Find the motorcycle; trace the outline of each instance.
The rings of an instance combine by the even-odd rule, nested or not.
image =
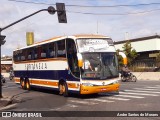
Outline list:
[[[14,76],[14,74],[11,70],[9,77],[10,80],[13,80]]]
[[[127,82],[128,80],[128,82],[130,81],[133,82],[131,81],[136,82],[137,81],[137,77],[130,72],[125,75],[123,75],[125,74],[121,72],[121,81],[123,82]]]

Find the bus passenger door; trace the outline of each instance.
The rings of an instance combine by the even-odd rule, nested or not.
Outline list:
[[[75,40],[69,39],[65,40],[67,41],[67,48],[66,46],[67,52],[67,58],[70,72],[74,75],[74,76],[79,78],[80,76],[80,71],[78,65],[78,61],[77,54],[76,45],[74,41]]]

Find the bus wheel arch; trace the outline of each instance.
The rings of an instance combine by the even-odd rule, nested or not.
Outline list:
[[[59,90],[59,94],[63,95],[65,97],[69,96],[68,95],[68,86],[65,80],[61,79],[60,81],[59,79],[59,85],[58,83]]]

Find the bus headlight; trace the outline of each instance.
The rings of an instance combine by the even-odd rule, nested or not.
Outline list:
[[[82,85],[87,86],[93,86],[93,84],[89,83],[82,83]]]

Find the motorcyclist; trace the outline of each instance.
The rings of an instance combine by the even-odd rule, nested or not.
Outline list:
[[[127,65],[124,65],[122,68],[122,72],[121,70],[122,76],[127,77],[129,76],[130,72],[130,71]]]
[[[12,70],[10,72],[9,79],[12,80],[14,76],[14,74]]]

